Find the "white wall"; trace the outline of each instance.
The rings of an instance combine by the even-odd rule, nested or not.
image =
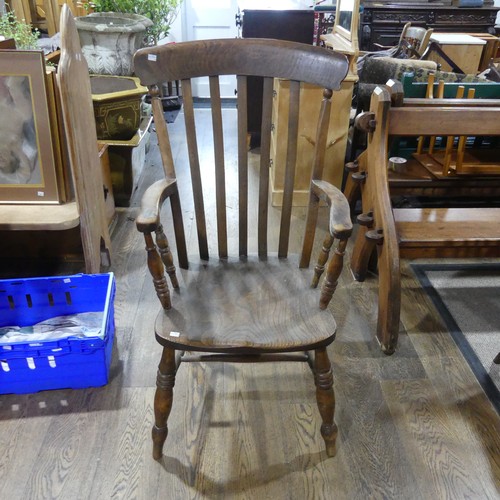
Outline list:
[[[496,25],[500,25],[500,10],[497,15],[496,21]],[[495,0],[494,3],[494,5],[500,7],[500,0]]]
[[[168,42],[179,42],[183,41],[182,34],[182,16],[183,12],[182,5],[179,14],[171,27],[168,38],[167,39]]]
[[[314,2],[312,0],[238,0],[238,6],[240,10],[247,9],[273,9],[277,10],[286,9],[309,9]],[[179,14],[171,28],[168,38],[159,43],[170,42],[178,42],[183,41],[183,35],[184,31],[183,22],[183,17],[185,14],[185,5],[184,2],[181,6]],[[0,0],[1,3],[4,0]],[[499,2],[500,0],[494,0]]]

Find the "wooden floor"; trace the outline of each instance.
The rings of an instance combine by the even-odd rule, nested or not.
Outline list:
[[[338,338],[331,347],[337,400],[336,421],[340,429],[336,457],[327,459],[323,449],[312,377],[306,364],[183,364],[177,377],[170,429],[163,460],[157,464],[151,457],[150,435],[156,367],[161,351],[153,336],[153,321],[159,307],[146,267],[142,239],[135,229],[134,219],[144,184],[161,176],[153,149],[148,158],[142,181],[130,208],[120,210],[113,234],[113,268],[118,284],[115,304],[116,338],[109,386],[94,389],[49,391],[31,395],[0,395],[0,499],[133,499],[235,498],[264,499],[489,499],[500,498],[500,420],[408,266],[404,265],[402,324],[399,349],[392,357],[383,356],[374,339],[376,323],[376,277],[357,284],[346,267],[332,303],[338,325]],[[187,191],[183,197],[183,209],[192,251],[196,251],[192,205]],[[298,252],[305,211],[296,209],[294,219],[297,229],[290,248]],[[271,239],[276,239],[279,211],[272,209]],[[228,200],[229,227],[235,226],[236,204]],[[182,121],[178,118],[172,128],[174,141]],[[200,119],[209,119],[208,111],[200,110]],[[165,227],[169,226],[168,210],[165,210]],[[323,216],[321,232],[326,229],[326,220]]]

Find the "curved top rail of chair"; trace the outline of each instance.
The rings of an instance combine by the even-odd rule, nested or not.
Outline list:
[[[135,54],[134,61],[135,72],[143,85],[152,85],[164,82],[204,76],[230,74],[249,76],[270,76],[292,80],[298,80],[334,90],[338,90],[348,71],[347,57],[327,49],[301,43],[277,40],[248,38],[242,39],[205,40],[163,45],[141,49]]]

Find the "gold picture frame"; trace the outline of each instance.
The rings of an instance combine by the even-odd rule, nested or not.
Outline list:
[[[61,198],[58,187],[57,164],[53,140],[53,125],[49,108],[44,57],[42,51],[0,50],[0,200],[0,204],[27,203],[60,203]]]

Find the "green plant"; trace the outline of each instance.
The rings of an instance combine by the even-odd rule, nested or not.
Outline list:
[[[148,18],[153,22],[153,26],[149,28],[146,33],[146,44],[149,45],[157,44],[159,40],[167,36],[170,30],[170,28],[178,13],[182,0],[94,0],[84,5],[88,11],[92,10],[96,12],[106,12],[133,13],[142,15]]]
[[[38,29],[33,29],[31,25],[16,19],[14,12],[7,12],[0,16],[0,35],[6,38],[11,38],[15,40],[16,46],[19,49],[37,49],[37,41],[40,35]]]

